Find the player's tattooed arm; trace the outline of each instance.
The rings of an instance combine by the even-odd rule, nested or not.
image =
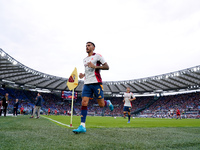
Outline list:
[[[96,69],[109,70],[109,67],[107,63],[105,63],[101,66],[96,66],[97,68]],[[98,67],[99,67],[99,68],[98,69]]]
[[[129,101],[132,101],[137,99],[135,98],[131,98],[133,99],[129,99]]]
[[[88,65],[88,67],[96,69],[107,70],[109,70],[109,67],[107,63],[104,63],[104,64],[100,66],[96,66],[91,62],[89,62]]]

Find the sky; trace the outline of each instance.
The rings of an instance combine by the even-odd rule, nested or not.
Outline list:
[[[96,44],[95,52],[101,54],[109,65],[110,69],[101,71],[103,81],[117,81],[137,79],[147,77],[168,73],[200,65],[200,1],[198,0],[103,0],[10,0],[0,0],[0,46],[4,51],[23,64],[35,70],[52,75],[68,78],[76,66],[79,73],[84,73],[83,59],[87,57],[86,48],[86,42],[91,41]]]

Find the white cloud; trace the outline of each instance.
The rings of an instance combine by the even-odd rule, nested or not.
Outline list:
[[[0,47],[12,56],[24,64],[39,71],[59,76],[68,77],[75,66],[80,73],[84,71],[82,60],[87,55],[85,51],[85,43],[92,40],[96,45],[96,52],[102,54],[105,58],[110,66],[110,71],[102,71],[103,80],[121,80],[132,79],[151,76],[178,70],[194,66],[200,64],[200,60],[197,58],[200,54],[200,46],[198,40],[200,37],[200,12],[199,7],[200,1],[196,0],[170,1],[171,0],[161,1],[148,1],[142,0],[134,1],[112,0],[106,1],[78,0],[74,1],[64,0],[12,0],[8,1],[0,1],[0,18],[2,23],[0,25]]]

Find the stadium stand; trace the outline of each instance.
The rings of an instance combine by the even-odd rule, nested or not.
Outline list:
[[[181,90],[181,91],[185,90],[185,91],[193,89],[200,89],[200,66],[195,66],[193,67],[177,71],[150,77],[130,80],[118,81],[107,81],[103,82],[104,90],[105,94],[117,94],[121,92],[125,92],[128,85],[132,92],[139,94],[148,93],[154,94],[156,90],[161,90],[166,92],[168,91],[172,92],[172,91],[176,92]],[[0,48],[0,71],[1,69],[0,76],[0,84],[7,86],[7,85],[18,86],[25,88],[33,89],[37,88],[51,90],[69,90],[67,87],[66,82],[68,78],[59,77],[43,73],[36,70],[30,68],[24,65],[16,60]],[[78,88],[77,86],[76,91],[81,93],[83,85],[83,80],[79,80]]]
[[[200,110],[200,92],[193,92],[195,93],[181,94],[168,96],[164,96],[162,97],[149,107],[142,112],[140,113],[144,116],[149,117],[167,117],[167,114],[169,110],[173,110],[175,115],[177,107],[180,111],[181,111],[184,118],[199,118]]]
[[[199,118],[200,110],[200,92],[193,92],[195,93],[182,94],[166,96],[162,96],[157,99],[153,96],[141,97],[137,97],[135,101],[132,102],[132,113],[134,116],[147,117],[166,117],[169,110],[173,109],[175,112],[178,107],[182,113],[183,118]],[[10,88],[4,88],[6,89],[0,88],[0,95],[2,96],[6,93],[10,93],[8,111],[11,115],[13,110],[13,105],[16,98],[18,98],[20,103],[19,108],[22,106],[24,107],[25,114],[31,114],[37,92],[36,91],[32,91]],[[71,103],[69,100],[65,100],[61,99],[58,95],[51,93],[42,93],[44,101],[43,102],[42,113],[47,114],[49,107],[51,110],[51,114],[54,114],[54,111],[57,110],[59,114],[63,115],[65,111],[70,111],[71,107],[70,108]],[[109,109],[104,109],[99,107],[95,98],[89,102],[88,109],[89,114],[95,115],[116,116],[123,116],[123,106],[122,97],[110,97],[105,99],[111,99],[115,108],[113,112],[110,112]],[[80,97],[75,101],[74,110],[74,115],[80,115],[81,99]]]
[[[131,92],[135,94],[137,99],[132,102],[132,114],[136,116],[147,117],[166,117],[169,110],[179,108],[183,113],[185,118],[199,118],[200,102],[200,66],[196,66],[190,68],[155,76],[144,78],[120,81],[107,81],[103,82],[105,99],[110,99],[115,107],[113,113],[106,109],[99,108],[96,100],[91,100],[88,106],[88,114],[95,115],[100,115],[121,116],[123,113],[123,109],[122,96],[125,91],[127,86],[131,88]],[[25,114],[30,114],[34,105],[36,96],[38,90],[42,91],[42,95],[44,99],[42,110],[42,113],[47,113],[48,108],[50,108],[53,114],[57,109],[58,114],[64,114],[64,111],[69,111],[71,105],[70,101],[62,99],[60,95],[62,90],[68,90],[66,83],[68,78],[54,76],[37,71],[26,66],[16,60],[0,48],[0,84],[2,88],[0,88],[0,97],[4,96],[6,92],[9,93],[9,98],[10,102],[8,108],[8,112],[12,114],[13,105],[16,98],[18,98],[20,103],[19,108],[23,105]],[[74,90],[80,94],[74,105],[74,114],[79,115],[80,113],[81,100],[80,96],[84,82],[80,79],[78,87]],[[156,97],[157,93],[173,93],[173,95],[163,96]],[[174,94],[179,92],[186,93],[184,94]],[[59,92],[60,94],[54,94]]]

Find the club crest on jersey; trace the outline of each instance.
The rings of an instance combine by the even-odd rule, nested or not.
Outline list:
[[[68,81],[70,82],[74,82],[75,78],[75,75],[71,75]]]

